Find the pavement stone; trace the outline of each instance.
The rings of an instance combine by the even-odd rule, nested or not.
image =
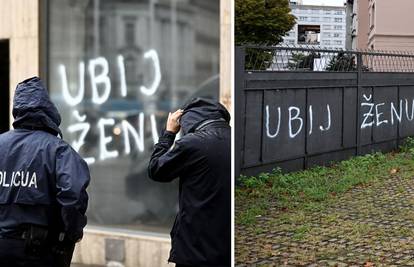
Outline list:
[[[339,266],[343,267],[356,266],[414,266],[414,178],[402,178],[398,176],[393,176],[381,182],[368,186],[354,188],[340,196],[331,204],[319,211],[305,211],[301,210],[288,212],[279,210],[273,207],[269,209],[268,213],[259,217],[254,225],[250,226],[235,224],[235,256],[236,266]],[[236,203],[236,213],[240,212],[240,208]],[[257,229],[262,229],[259,235]]]

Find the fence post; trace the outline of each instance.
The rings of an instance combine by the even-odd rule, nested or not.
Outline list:
[[[240,175],[242,166],[243,154],[244,130],[244,121],[245,113],[244,115],[245,105],[244,95],[245,83],[245,47],[236,46],[235,51],[235,89],[234,87],[235,99],[234,107],[235,115],[235,125],[234,138],[235,150],[234,148],[235,156],[235,173],[235,180],[237,184],[237,179]]]
[[[361,117],[360,113],[361,107],[360,101],[361,87],[361,82],[363,66],[363,62],[362,53],[358,51],[357,53],[356,51],[357,59],[357,88],[356,99],[357,109],[356,130],[356,152],[357,156],[362,154],[361,153],[361,131],[360,127],[361,123]]]

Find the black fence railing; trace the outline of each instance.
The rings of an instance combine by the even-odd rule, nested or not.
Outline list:
[[[414,54],[376,51],[349,51],[291,47],[236,47],[235,66],[235,100],[236,138],[235,143],[236,153],[236,173],[249,175],[279,167],[286,171],[298,170],[376,151],[388,151],[398,148],[405,137],[414,136]]]
[[[342,72],[358,71],[360,69],[365,72],[414,72],[414,52],[375,51],[359,51],[337,50],[306,46],[300,47],[278,46],[271,47],[253,46],[248,46],[245,48],[246,56],[245,63],[246,70],[253,71],[319,71]]]

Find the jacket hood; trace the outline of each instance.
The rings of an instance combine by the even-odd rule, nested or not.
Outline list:
[[[209,99],[201,98],[194,98],[182,108],[183,110],[183,114],[180,119],[180,124],[184,135],[195,131],[197,127],[207,120],[223,120],[228,123],[230,120],[230,114],[224,106],[217,102]]]
[[[61,117],[55,105],[50,100],[48,92],[40,78],[36,77],[27,79],[17,85],[15,92],[13,104],[13,116],[15,120],[13,123],[13,128],[18,128],[43,129],[58,135],[62,136],[61,130],[59,128],[61,121]]]

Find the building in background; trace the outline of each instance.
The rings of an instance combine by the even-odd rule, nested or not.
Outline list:
[[[28,77],[39,75],[46,81],[51,97],[62,114],[62,127],[64,138],[80,153],[90,166],[92,177],[89,189],[90,201],[88,212],[89,223],[83,240],[77,247],[74,258],[75,262],[87,264],[104,265],[110,261],[126,266],[166,266],[170,245],[169,232],[172,226],[177,208],[177,184],[158,184],[148,179],[146,170],[150,154],[169,111],[177,109],[193,97],[200,96],[219,99],[230,108],[231,25],[230,0],[55,0],[2,0],[0,4],[0,66],[1,110],[0,131],[8,130],[12,122],[10,111],[15,85]]]
[[[291,0],[289,1],[291,5],[302,5],[303,4],[303,0]]]
[[[288,34],[284,37],[283,44],[293,46],[318,46],[333,49],[345,49],[346,33],[346,16],[345,7],[341,6],[328,6],[304,5],[298,1],[290,1],[290,5],[292,12],[292,14],[296,16],[296,24]]]
[[[398,51],[414,51],[414,29],[412,26],[414,23],[414,18],[411,13],[414,8],[414,1],[410,0],[354,0],[347,3],[352,2],[353,8],[353,15],[354,17],[352,26],[356,33],[352,40],[353,48],[360,49],[391,50]]]

